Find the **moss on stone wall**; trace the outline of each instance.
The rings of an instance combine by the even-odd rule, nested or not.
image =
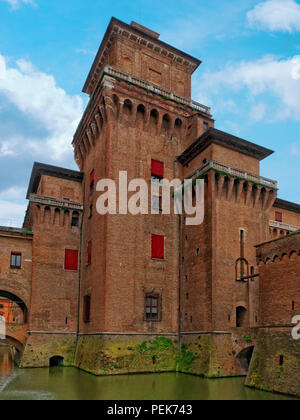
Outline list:
[[[20,363],[20,368],[41,367],[49,367],[49,361],[51,357],[59,356],[64,358],[64,366],[69,367],[74,366],[75,360],[76,337],[68,335],[31,335],[27,340],[25,344],[23,354]]]
[[[291,331],[287,330],[286,332],[273,330],[269,331],[261,331],[258,336],[256,345],[252,359],[248,376],[246,381],[246,385],[261,390],[278,392],[291,395],[300,396],[300,346],[298,341],[292,339],[291,335]],[[280,358],[283,362],[283,365],[280,365]]]
[[[79,338],[76,357],[76,366],[86,371],[97,375],[106,374],[116,374],[150,372],[158,372],[175,371],[176,367],[177,346],[176,339],[172,339],[163,337],[152,337],[154,338],[143,337],[113,336],[91,336]]]

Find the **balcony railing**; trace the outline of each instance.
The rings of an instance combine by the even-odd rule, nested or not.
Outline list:
[[[294,232],[298,230],[300,230],[300,227],[297,227],[292,225],[279,222],[275,221],[271,221],[270,220],[269,225],[271,228],[275,228],[281,230],[289,231],[290,232]]]
[[[179,103],[190,107],[197,111],[204,113],[211,116],[211,108],[189,99],[176,94],[175,93],[151,83],[116,69],[110,66],[106,66],[104,69],[104,73],[113,77],[115,77],[138,86],[148,90],[149,91],[160,95]]]
[[[197,177],[197,176],[205,173],[211,169],[214,169],[218,171],[226,173],[226,174],[252,182],[274,189],[278,190],[278,182],[267,178],[262,177],[240,169],[233,167],[229,165],[218,162],[214,160],[211,160],[204,165],[198,170],[196,172],[192,177],[193,178]]]
[[[69,200],[58,199],[49,197],[42,196],[34,194],[30,194],[30,202],[36,203],[37,204],[46,205],[59,208],[66,208],[76,210],[83,210],[83,204],[79,203]]]

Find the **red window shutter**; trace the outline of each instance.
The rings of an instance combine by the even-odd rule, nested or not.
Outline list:
[[[67,250],[66,248],[65,253],[65,270],[77,271],[78,269],[78,251],[76,250]]]
[[[152,235],[152,258],[159,259],[164,259],[164,240],[165,240],[164,236],[154,235]]]
[[[276,222],[278,222],[282,223],[283,219],[283,216],[281,212],[276,212],[275,214],[275,218]]]
[[[90,264],[92,260],[92,243],[91,240],[88,244],[87,250],[88,264]]]
[[[164,164],[165,163],[154,160],[152,160],[151,172],[152,176],[155,176],[160,178],[164,178]]]
[[[94,182],[95,178],[95,171],[93,170],[90,175],[90,185]]]

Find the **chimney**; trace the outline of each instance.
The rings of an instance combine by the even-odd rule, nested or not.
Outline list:
[[[134,29],[135,28],[156,39],[159,39],[160,36],[161,35],[157,33],[137,23],[133,21],[132,20],[130,27],[131,25]]]

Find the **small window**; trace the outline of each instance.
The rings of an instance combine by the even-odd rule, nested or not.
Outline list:
[[[11,268],[16,269],[20,269],[21,267],[21,259],[22,255],[23,254],[14,252],[12,253],[11,254]]]
[[[206,132],[209,128],[209,125],[206,121],[205,123],[204,121],[203,126]]]
[[[78,250],[72,250],[66,249],[65,252],[65,270],[73,271],[77,271],[78,269]]]
[[[87,263],[90,264],[91,264],[92,260],[92,241],[90,241],[88,242],[87,251]]]
[[[95,175],[95,171],[93,170],[90,174],[90,193],[91,195],[94,191]]]
[[[155,259],[164,259],[164,246],[165,238],[164,236],[156,235],[153,234],[152,237],[152,258]]]
[[[275,221],[278,222],[282,223],[283,221],[283,214],[280,212],[275,212]]]
[[[162,211],[162,197],[160,196],[153,196],[152,199],[152,208],[153,210],[157,210]]]
[[[162,181],[164,177],[164,163],[159,161],[155,160],[152,159],[151,166],[151,181],[153,182],[162,183]]]
[[[200,250],[198,247],[196,250],[196,255],[197,257],[200,256]]]
[[[83,319],[84,323],[89,323],[90,321],[91,303],[91,297],[90,295],[86,295],[85,297],[84,295],[84,300],[83,315]]]
[[[79,225],[79,213],[76,211],[75,210],[72,214],[71,227],[78,227]]]
[[[89,214],[88,218],[91,219],[93,215],[93,206],[92,203],[89,207]]]
[[[146,294],[146,306],[145,310],[146,314],[146,320],[149,321],[159,321],[160,319],[160,313],[159,302],[160,298],[159,294]]]
[[[279,359],[279,366],[283,366],[284,364],[284,357],[282,354]]]

